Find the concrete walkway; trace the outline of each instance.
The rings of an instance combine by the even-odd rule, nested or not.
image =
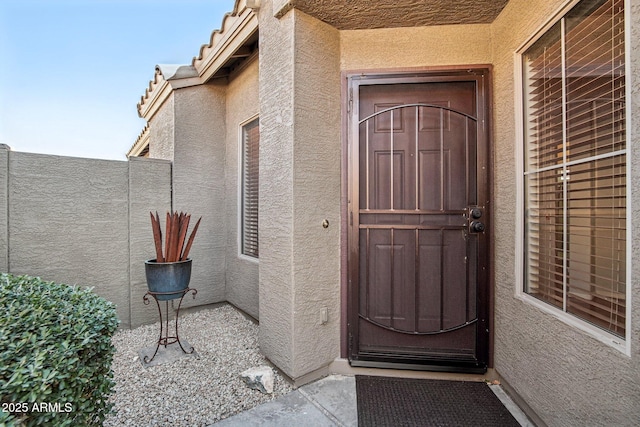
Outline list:
[[[280,398],[213,424],[217,427],[235,427],[258,426],[285,427],[297,427],[301,426],[310,427],[357,427],[357,407],[355,377],[351,376],[333,375],[306,385]],[[535,427],[521,410],[509,397],[499,385],[491,385],[491,389],[498,397],[523,427]]]

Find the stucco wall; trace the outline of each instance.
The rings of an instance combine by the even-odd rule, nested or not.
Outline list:
[[[259,44],[260,76],[259,81],[260,107],[260,171],[259,220],[260,228],[259,301],[260,323],[259,343],[262,352],[282,370],[290,376],[294,374],[293,337],[294,284],[292,271],[293,257],[292,249],[293,225],[293,165],[294,117],[293,106],[294,82],[294,19],[291,13],[279,20],[273,17],[272,0],[261,1],[259,12],[260,39]]]
[[[183,305],[188,306],[220,302],[225,300],[225,254],[226,250],[225,209],[225,137],[226,133],[225,116],[225,86],[221,84],[209,84],[180,89],[173,93],[175,114],[175,137],[173,165],[173,209],[191,213],[193,226],[198,217],[203,217],[189,256],[193,259],[192,274],[190,286],[199,290],[196,299],[185,298]]]
[[[301,12],[293,11],[295,22],[295,82],[294,90],[293,193],[294,236],[293,245],[294,301],[294,349],[295,353],[294,376],[297,377],[327,365],[339,356],[340,330],[340,267],[341,137],[340,65],[339,60],[340,44],[339,31]],[[323,309],[328,312],[328,323],[321,323]],[[329,228],[322,228],[325,218],[329,224]]]
[[[129,296],[128,213],[128,195],[127,163],[9,152],[9,224],[10,256],[9,271],[16,274],[38,275],[46,280],[60,281],[83,286],[95,286],[98,293],[112,302],[127,301]],[[129,316],[129,305],[120,303],[117,308],[119,318],[127,324]]]
[[[149,157],[158,159],[173,160],[174,154],[175,123],[174,118],[175,111],[174,108],[174,93],[171,93],[153,117],[149,121],[149,138],[150,142],[149,149]]]
[[[129,158],[129,170],[128,174],[129,186],[129,223],[130,283],[129,287],[130,297],[130,323],[132,327],[158,321],[158,314],[155,304],[144,305],[143,297],[148,290],[145,277],[144,261],[155,258],[155,248],[152,235],[149,213],[157,211],[161,214],[170,210],[171,204],[171,163],[164,160],[141,158]]]
[[[491,60],[491,35],[489,25],[444,25],[446,26],[367,30],[359,30],[341,31],[341,68],[345,70],[407,68],[412,67],[430,67],[452,65],[485,64]]]
[[[239,217],[241,213],[239,202],[241,157],[240,151],[242,146],[241,137],[241,125],[256,116],[259,111],[258,79],[259,75],[259,62],[255,60],[231,80],[227,88],[226,103],[227,143],[225,169],[226,177],[226,208],[225,223],[227,231],[226,258],[226,298],[229,302],[257,319],[259,315],[259,271],[258,261],[250,260],[239,255]]]
[[[495,267],[496,286],[495,303],[495,368],[548,425],[635,425],[640,419],[640,361],[638,355],[638,339],[640,311],[637,303],[640,291],[637,279],[640,269],[640,248],[635,243],[632,257],[634,272],[627,286],[633,286],[632,315],[634,326],[630,336],[632,343],[631,357],[515,297],[517,278],[515,254],[519,253],[516,243],[517,211],[516,134],[514,93],[521,89],[514,84],[514,53],[561,5],[555,0],[512,0],[491,27],[494,52],[494,135],[495,157],[494,181]],[[631,149],[631,171],[636,171],[640,160],[637,150],[633,150],[632,142],[637,141],[640,130],[634,117],[639,117],[640,86],[638,80],[640,74],[638,33],[640,10],[636,5],[634,9],[632,40],[635,50],[630,59],[633,67],[631,75],[627,75],[627,83],[632,89],[631,140],[628,145]],[[630,207],[639,203],[638,174],[632,176],[632,200],[627,204],[629,216],[633,211]],[[634,242],[638,241],[638,229],[633,229]]]
[[[7,195],[0,204],[8,205],[7,223],[9,232],[6,247],[9,263],[3,270],[15,274],[27,274],[58,282],[93,287],[95,292],[116,304],[121,326],[126,327],[157,320],[141,310],[143,290],[138,286],[143,279],[145,254],[153,253],[153,243],[148,222],[148,212],[170,196],[170,164],[166,162],[122,162],[54,156],[5,151],[3,155],[8,159],[7,166],[0,174],[6,176]]]
[[[195,299],[187,298],[182,302],[185,307],[217,303],[225,300],[225,256],[226,234],[225,205],[225,136],[226,132],[225,117],[225,84],[212,83],[173,90],[150,120],[150,158],[172,160],[172,201],[170,209],[191,213],[190,231],[194,227],[198,218],[203,217],[189,255],[193,260],[190,287],[196,288],[198,293]]]
[[[340,70],[427,67],[455,64],[485,64],[491,61],[490,29],[488,25],[457,26],[415,29],[339,31],[294,9],[277,20],[273,17],[272,2],[264,2],[260,9],[261,190],[260,199],[260,300],[261,350],[293,379],[308,374],[326,365],[339,355],[340,329],[340,237],[341,117]],[[330,322],[321,325],[321,311],[327,308]],[[323,219],[329,219],[329,229],[322,228]]]
[[[295,379],[326,366],[339,355],[340,296],[340,246],[339,242],[340,206],[340,112],[339,31],[296,10],[292,10],[279,20],[274,19],[270,1],[260,8],[260,107],[261,111],[260,192],[260,349],[288,375]],[[329,322],[322,324],[321,311],[328,311]],[[328,219],[330,226],[326,229],[321,226],[324,219]]]
[[[494,164],[493,177],[494,221],[494,272],[496,285],[495,368],[549,425],[630,425],[640,419],[640,398],[638,349],[639,309],[633,308],[632,358],[516,298],[516,232],[517,186],[515,141],[514,53],[560,6],[560,2],[549,0],[511,0],[499,18],[490,25],[443,26],[424,28],[341,31],[341,69],[349,70],[385,69],[473,64],[493,64]],[[633,6],[632,43],[636,48],[630,59],[633,69],[626,82],[632,89],[632,111],[638,111],[639,92],[638,73],[640,48],[638,40],[640,6]],[[638,257],[640,246],[636,242],[633,258],[634,272],[630,285],[635,284],[633,295],[636,301],[640,290],[634,278],[640,268]],[[632,179],[633,197],[628,206],[637,204],[640,178],[634,175]],[[637,120],[631,119],[632,141],[637,140],[640,130]],[[638,165],[638,155],[632,151],[631,164]],[[638,230],[633,230],[634,242],[638,241]],[[637,112],[630,117],[640,117]]]

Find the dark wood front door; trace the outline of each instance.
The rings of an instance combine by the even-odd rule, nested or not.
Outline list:
[[[488,152],[486,70],[468,72],[405,76],[358,76],[349,78],[350,106],[349,275],[349,356],[351,364],[357,366],[390,366],[453,371],[485,371],[488,359],[488,220],[490,216],[488,194]]]

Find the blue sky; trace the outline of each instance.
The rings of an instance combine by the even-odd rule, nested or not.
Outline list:
[[[155,64],[189,64],[203,44],[208,44],[212,31],[221,27],[224,14],[233,10],[235,0],[0,0],[0,142],[9,145],[15,151],[32,152],[81,157],[124,160],[127,152],[146,123],[137,114],[136,106],[153,76]]]

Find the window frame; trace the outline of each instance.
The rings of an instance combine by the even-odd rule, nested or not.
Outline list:
[[[257,121],[259,129],[259,114],[256,114],[238,124],[238,183],[237,187],[238,191],[237,216],[238,220],[237,229],[237,245],[239,258],[254,263],[259,263],[259,252],[257,257],[249,254],[244,253],[245,230],[244,227],[244,206],[245,190],[244,183],[245,161],[244,153],[245,145],[245,128]],[[259,236],[258,243],[259,245]]]
[[[625,94],[627,101],[625,108],[625,118],[626,124],[625,137],[627,142],[626,151],[626,290],[625,338],[620,337],[541,300],[525,292],[525,258],[527,254],[527,247],[525,239],[525,229],[526,225],[525,210],[526,197],[525,190],[525,135],[527,127],[524,92],[525,88],[523,58],[525,52],[582,0],[566,0],[547,21],[536,30],[528,40],[516,49],[514,56],[515,139],[516,181],[517,188],[516,197],[516,229],[515,296],[526,303],[585,333],[603,343],[631,357],[631,337],[633,333],[631,322],[632,312],[632,297],[633,279],[631,270],[632,262],[632,222],[629,212],[633,212],[633,203],[631,197],[631,179],[633,175],[631,157],[630,131],[633,127],[631,111],[631,86],[628,79],[625,88]],[[631,76],[630,51],[631,18],[630,13],[630,0],[624,0],[625,36],[625,76]]]

